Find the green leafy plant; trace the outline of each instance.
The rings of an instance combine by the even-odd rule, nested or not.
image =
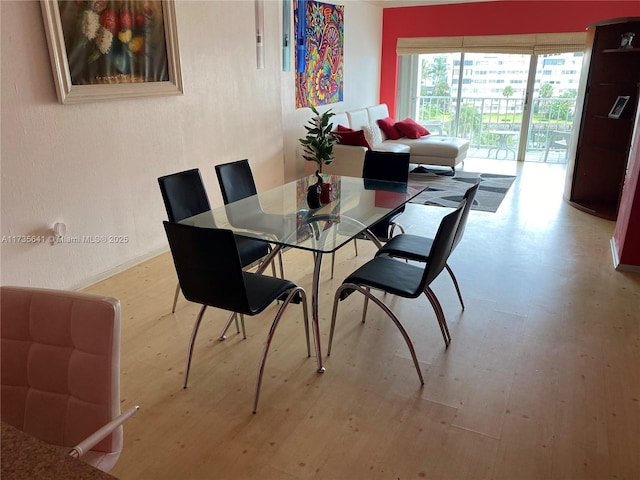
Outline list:
[[[320,114],[315,107],[310,107],[315,116],[303,127],[307,130],[307,135],[299,140],[303,148],[303,158],[308,161],[312,161],[317,163],[319,172],[322,172],[322,164],[330,164],[333,160],[333,148],[338,138],[332,131],[333,126],[329,120],[336,114],[329,110]]]

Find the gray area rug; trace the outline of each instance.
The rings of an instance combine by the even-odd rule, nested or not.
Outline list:
[[[427,185],[427,189],[411,201],[411,203],[449,207],[456,207],[463,197],[466,190],[480,178],[480,185],[471,209],[490,212],[496,212],[516,177],[508,175],[491,174],[467,172],[456,172],[454,176],[449,176],[436,173],[411,173],[409,178],[411,182],[423,183]]]

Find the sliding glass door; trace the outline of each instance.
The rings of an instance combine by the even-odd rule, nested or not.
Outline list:
[[[469,157],[517,160],[564,162],[571,132],[582,53],[537,55],[466,53],[451,53],[401,56],[400,93],[398,107],[398,117],[413,117],[435,134],[453,135],[470,140]]]
[[[582,52],[536,56],[537,61],[533,69],[535,73],[530,105],[531,112],[524,158],[527,161],[536,161],[552,163],[566,163],[568,150],[572,135],[578,87],[581,72],[583,56]]]

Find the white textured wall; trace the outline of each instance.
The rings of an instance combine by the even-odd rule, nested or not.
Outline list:
[[[309,114],[309,109],[294,109],[293,72],[281,73],[280,32],[281,2],[267,1],[265,5],[266,69],[255,69],[254,14],[253,1],[177,1],[176,13],[185,95],[100,102],[77,105],[59,105],[56,100],[39,3],[35,1],[4,1],[0,2],[1,32],[1,233],[5,240],[1,247],[1,283],[59,288],[72,288],[85,285],[167,249],[161,221],[166,217],[156,180],[159,175],[199,166],[214,206],[222,203],[212,165],[249,157],[260,191],[296,177],[306,166],[295,159],[295,145]],[[345,101],[333,107],[339,110],[374,104],[378,99],[381,10],[366,3],[347,1],[345,11]],[[6,242],[13,235],[48,235],[48,229],[58,220],[67,224],[67,236],[100,235],[126,235],[127,244],[31,244]]]
[[[321,112],[330,108],[338,112],[374,105],[379,102],[381,44],[382,40],[382,9],[366,2],[348,0],[346,1],[328,2],[345,5],[344,24],[344,89],[343,102],[317,108]],[[311,118],[312,114],[309,108],[295,109],[295,98],[293,94],[295,76],[291,74],[283,79],[283,115],[285,146],[285,181],[289,181],[315,170],[315,164],[296,158],[296,148],[299,138],[305,135],[304,124]],[[293,61],[292,69],[296,68]]]

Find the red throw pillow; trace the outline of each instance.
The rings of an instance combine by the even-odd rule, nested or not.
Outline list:
[[[402,121],[395,123],[395,127],[402,136],[413,139],[417,139],[421,137],[429,134],[428,130],[410,118],[407,118]]]
[[[371,146],[366,139],[363,130],[353,131],[341,130],[343,131],[337,131],[335,132],[338,137],[338,144],[357,146],[361,146],[365,147],[369,150],[371,150]]]
[[[388,139],[395,140],[399,139],[402,136],[395,127],[395,122],[392,118],[388,117],[387,118],[376,120],[379,126],[385,134]]]

